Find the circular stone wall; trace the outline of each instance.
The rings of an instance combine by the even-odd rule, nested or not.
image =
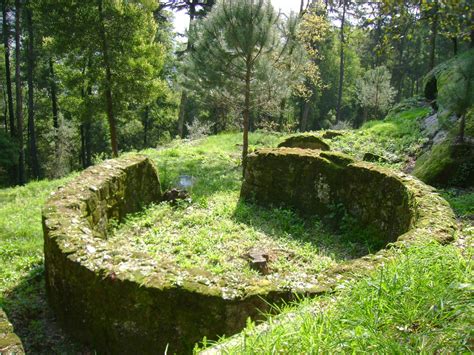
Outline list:
[[[179,286],[168,281],[167,275],[176,271],[162,264],[130,255],[136,260],[121,260],[118,267],[113,268],[105,257],[99,257],[110,219],[121,221],[126,214],[137,211],[148,203],[161,200],[160,185],[156,169],[150,160],[141,155],[107,161],[86,170],[77,178],[53,194],[43,209],[43,225],[45,244],[46,287],[49,301],[59,320],[72,335],[100,352],[111,353],[136,353],[191,352],[194,343],[205,337],[216,340],[219,335],[233,335],[245,326],[247,317],[261,318],[260,311],[268,311],[269,303],[292,299],[293,295],[290,291],[277,289],[271,285],[257,288],[242,298],[225,298],[222,289],[186,279]],[[241,194],[244,199],[254,199],[261,204],[281,204],[294,207],[304,213],[324,215],[331,212],[334,204],[341,206],[361,222],[373,225],[387,241],[414,240],[418,238],[436,238],[441,241],[451,240],[454,229],[454,216],[447,203],[430,188],[412,177],[375,167],[367,163],[355,163],[346,156],[334,153],[283,148],[259,151],[250,155]],[[313,294],[332,290],[342,278],[356,270],[370,269],[383,255],[383,251],[345,263],[318,275],[318,286],[306,292]],[[107,258],[113,257],[113,250],[108,250]]]

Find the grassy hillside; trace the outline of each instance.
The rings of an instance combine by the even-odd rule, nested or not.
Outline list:
[[[468,246],[474,232],[469,218],[472,214],[473,193],[469,191],[448,190],[444,193],[463,220],[464,234],[460,248],[452,246],[431,246],[400,254],[397,262],[386,266],[382,274],[376,274],[356,285],[347,285],[341,294],[315,303],[307,301],[300,306],[285,311],[298,313],[298,322],[275,326],[263,337],[253,332],[253,324],[248,327],[248,344],[254,344],[254,352],[267,352],[271,343],[283,351],[291,346],[317,351],[317,342],[324,350],[334,346],[344,352],[351,347],[362,350],[368,344],[375,344],[373,349],[381,352],[404,349],[434,351],[443,345],[454,351],[467,351],[472,307],[472,267],[470,257],[473,251]],[[152,229],[146,236],[152,248],[163,249],[164,245],[155,242],[161,235],[153,231],[154,222],[161,218],[159,229],[180,248],[187,243],[191,251],[201,250],[207,258],[193,262],[205,262],[217,273],[225,274],[228,270],[213,247],[205,242],[207,233],[226,233],[230,244],[234,238],[266,238],[299,248],[303,259],[309,255],[305,245],[317,239],[324,259],[307,261],[317,269],[327,263],[358,255],[371,246],[369,239],[361,245],[353,242],[350,237],[355,231],[342,229],[336,243],[329,243],[329,232],[317,221],[305,221],[290,211],[261,209],[254,206],[239,204],[238,199],[241,177],[241,133],[229,133],[189,142],[176,141],[164,148],[142,151],[157,162],[164,189],[174,186],[180,174],[192,175],[196,181],[192,191],[193,202],[172,209],[167,205],[159,205],[130,220],[121,232],[136,231],[145,226]],[[42,259],[42,237],[40,208],[50,193],[73,176],[61,180],[33,182],[25,186],[0,190],[0,307],[5,309],[28,351],[36,353],[58,353],[84,351],[84,346],[75,343],[61,332],[45,302]],[[419,132],[419,119],[428,113],[426,107],[401,112],[384,121],[374,121],[329,142],[333,150],[340,150],[360,158],[365,152],[369,151],[387,158],[386,164],[400,169],[410,156],[416,154],[424,139]],[[285,136],[259,132],[250,135],[250,149],[277,145]],[[331,311],[314,317],[307,309],[316,309],[322,305]],[[251,352],[249,347],[239,348],[235,351]],[[181,236],[176,237],[175,229],[180,229]]]

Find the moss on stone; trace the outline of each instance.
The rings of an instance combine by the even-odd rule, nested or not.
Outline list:
[[[424,182],[432,185],[451,186],[470,187],[474,186],[474,109],[471,109],[466,116],[466,121],[465,138],[463,142],[459,142],[457,137],[458,131],[457,126],[452,130],[446,139],[442,142],[433,146],[431,150],[426,152],[421,156],[417,160],[413,174]]]
[[[465,114],[465,135],[463,143],[459,143],[458,138],[460,120],[456,121],[456,125],[451,128],[447,139],[441,143],[433,146],[431,150],[425,153],[417,160],[415,168],[414,175],[429,184],[449,186],[449,185],[465,187],[474,186],[474,88],[474,50],[471,49],[437,66],[424,78],[425,90],[425,96],[430,100],[435,100],[435,106],[440,113],[437,118],[449,117],[453,114],[460,116]]]
[[[4,311],[0,307],[0,354],[25,354],[22,343],[20,339],[14,332],[13,327],[9,321]]]
[[[319,137],[318,135],[310,134],[302,134],[300,135],[296,135],[288,138],[279,144],[278,147],[300,148],[305,149],[312,149],[323,150],[325,151],[330,150],[330,146],[325,142],[323,138]],[[333,137],[336,135],[332,135]]]
[[[139,210],[143,205],[160,199],[161,194],[158,176],[153,164],[146,157],[130,156],[87,169],[80,177],[60,189],[52,196],[43,209],[43,222],[45,249],[46,288],[50,303],[64,327],[77,338],[101,352],[118,353],[162,353],[167,347],[170,352],[189,352],[195,342],[205,336],[211,339],[236,333],[245,326],[248,316],[256,320],[263,318],[262,313],[271,311],[269,304],[292,300],[296,297],[290,290],[277,289],[273,284],[257,285],[243,297],[226,296],[221,288],[207,286],[189,279],[176,286],[172,281],[177,271],[162,264],[143,261],[123,260],[124,270],[109,268],[99,255],[107,237],[107,229],[111,219],[123,219],[127,213]],[[446,203],[427,186],[409,176],[354,160],[340,153],[294,148],[275,149],[263,149],[250,155],[242,189],[242,198],[254,198],[262,204],[286,204],[308,214],[329,215],[340,204],[361,222],[376,226],[388,242],[407,243],[418,238],[437,238],[442,241],[449,241],[453,234],[454,216]],[[301,295],[316,295],[334,289],[340,280],[373,268],[387,256],[381,252],[342,265],[318,274],[319,283],[301,291]]]
[[[412,236],[423,234],[422,232],[413,234],[414,227],[419,226],[422,231],[426,224],[434,228],[438,226],[439,233],[430,237],[444,242],[452,239],[455,224],[454,215],[446,202],[433,192],[432,188],[405,174],[364,162],[352,162],[352,159],[341,154],[286,148],[278,149],[263,149],[249,155],[241,195],[242,199],[251,199],[263,205],[283,205],[295,208],[304,214],[317,214],[323,216],[334,214],[334,206],[342,206],[345,211],[361,223],[376,228],[387,243],[406,239],[405,234]]]

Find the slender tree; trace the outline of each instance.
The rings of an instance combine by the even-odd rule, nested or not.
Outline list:
[[[4,53],[5,67],[6,88],[7,98],[7,102],[9,118],[10,128],[10,134],[12,138],[16,137],[15,123],[15,119],[12,88],[10,56],[10,33],[8,24],[7,11],[7,0],[2,0],[1,4],[2,6],[2,12],[3,40],[5,55]]]
[[[116,119],[114,113],[114,108],[112,94],[112,79],[111,66],[109,56],[109,47],[105,24],[105,19],[103,7],[103,0],[97,0],[99,19],[99,31],[101,40],[102,52],[102,57],[105,70],[105,86],[104,91],[106,103],[106,110],[108,119],[111,143],[112,153],[114,157],[118,157],[118,145],[117,136]]]
[[[19,152],[18,171],[18,183],[22,186],[25,182],[25,157],[23,135],[23,96],[22,91],[21,68],[21,15],[22,7],[21,0],[15,0],[15,73],[16,95],[16,107],[17,129],[17,139]]]
[[[27,54],[27,72],[28,94],[28,133],[29,161],[33,178],[38,179],[40,176],[40,172],[37,149],[36,138],[35,119],[34,96],[34,86],[33,79],[35,63],[34,48],[34,35],[31,9],[27,7],[25,8],[26,16],[26,24],[28,33]]]
[[[342,99],[344,80],[344,55],[345,39],[344,30],[346,18],[346,9],[348,0],[341,0],[342,6],[342,12],[340,28],[340,65],[339,74],[338,93],[336,111],[336,120],[338,123],[341,119],[342,109]]]
[[[224,0],[217,4],[209,16],[196,24],[192,29],[193,50],[190,54],[189,58],[192,69],[188,72],[197,74],[190,80],[208,88],[212,92],[228,93],[227,97],[221,95],[222,99],[231,100],[235,103],[234,107],[242,107],[243,125],[243,137],[242,158],[244,172],[248,150],[248,136],[251,111],[256,108],[258,94],[264,92],[263,87],[270,88],[264,83],[271,83],[273,79],[278,77],[276,70],[279,66],[279,61],[284,59],[282,48],[286,48],[278,28],[279,20],[278,16],[269,2],[262,0]]]

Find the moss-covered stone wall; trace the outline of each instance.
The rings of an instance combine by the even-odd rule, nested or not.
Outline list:
[[[162,263],[131,254],[129,259],[122,260],[118,269],[106,262],[90,263],[103,243],[111,219],[123,219],[127,213],[136,211],[146,204],[161,199],[160,183],[156,169],[150,160],[142,156],[128,156],[87,169],[77,178],[54,193],[43,208],[43,216],[46,286],[49,301],[59,320],[72,335],[100,353],[148,354],[161,353],[190,353],[194,344],[205,336],[209,339],[235,334],[245,326],[247,318],[262,319],[262,313],[270,310],[269,304],[294,299],[292,291],[279,289],[271,284],[257,288],[240,298],[224,297],[222,288],[188,280],[179,285],[169,282],[167,275],[176,271]],[[260,203],[287,204],[307,213],[327,214],[339,211],[342,205],[351,214],[363,222],[376,225],[387,237],[387,241],[393,241],[398,237],[398,244],[424,237],[447,241],[453,237],[454,217],[447,203],[430,188],[412,177],[380,168],[364,162],[356,162],[343,154],[291,148],[261,150],[250,155],[242,191],[242,198],[256,198]],[[384,257],[380,252],[329,269],[318,275],[318,284],[300,293],[312,295],[333,290],[344,277],[373,267]]]
[[[428,186],[406,175],[365,162],[355,162],[349,157],[339,153],[306,150],[295,148],[280,148],[278,149],[263,149],[249,155],[241,195],[242,199],[252,199],[264,205],[283,205],[295,208],[304,214],[315,214],[325,217],[341,218],[344,214],[350,215],[359,223],[372,227],[387,242],[394,242],[402,235],[411,230],[424,212],[418,208],[421,202],[419,194],[431,196],[432,192]],[[434,206],[442,205],[447,216],[442,218],[452,227],[454,223],[454,216],[446,202],[440,198]],[[433,228],[439,222],[432,219]],[[440,238],[448,238],[446,234],[440,234]]]
[[[295,295],[288,290],[278,290],[272,284],[250,292],[244,297],[236,299],[223,296],[223,290],[219,287],[213,287],[186,279],[180,286],[169,281],[169,275],[178,272],[157,260],[151,260],[131,254],[129,259],[121,261],[127,268],[118,270],[109,266],[106,260],[98,264],[90,263],[102,244],[96,241],[107,237],[107,227],[111,218],[121,219],[128,213],[136,211],[148,203],[161,200],[160,184],[156,170],[151,161],[141,156],[133,156],[110,161],[86,170],[76,179],[53,194],[43,209],[43,219],[46,283],[48,299],[58,318],[68,332],[76,338],[101,353],[142,354],[173,353],[190,353],[195,343],[205,337],[217,340],[219,336],[235,334],[245,326],[247,318],[262,319],[261,311],[269,312],[271,303],[293,300]],[[113,249],[107,252],[113,256]]]

